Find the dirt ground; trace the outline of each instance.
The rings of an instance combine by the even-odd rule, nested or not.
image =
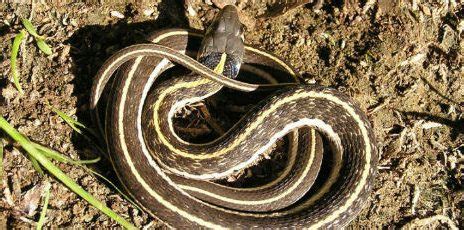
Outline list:
[[[265,4],[253,5],[251,1],[241,1],[242,19],[247,28],[245,36],[247,43],[268,50],[289,61],[305,79],[321,85],[334,87],[351,95],[369,115],[382,153],[378,173],[373,191],[361,214],[350,224],[349,228],[423,225],[448,228],[447,220],[462,228],[464,224],[464,86],[463,46],[464,12],[460,1],[417,0],[399,1],[326,1],[319,10],[310,4],[291,11],[284,15],[258,21],[253,18],[267,11]],[[172,0],[140,4],[116,4],[22,5],[0,4],[0,38],[2,54],[0,58],[0,109],[2,116],[32,140],[50,147],[74,159],[87,159],[95,157],[95,152],[83,138],[77,134],[46,106],[46,102],[87,124],[91,124],[88,108],[89,89],[94,75],[104,60],[115,51],[130,44],[141,43],[148,34],[158,29],[175,27],[204,29],[218,10],[210,1],[190,0],[185,4]],[[44,180],[33,168],[24,151],[7,139],[5,145],[3,183],[0,190],[0,227],[31,227],[38,220],[40,208],[39,198],[44,186]],[[52,180],[51,198],[46,226],[75,227],[118,226],[116,223],[71,192],[62,184]],[[139,227],[158,227],[163,225],[139,211],[122,198],[114,189],[77,166],[58,164],[60,168],[92,194]],[[21,47],[19,57],[19,70],[25,95],[19,96],[11,81],[9,57],[14,36],[22,27],[19,17],[29,18],[52,47],[53,54],[47,57],[38,50],[30,35]],[[114,181],[118,181],[108,162],[103,160],[92,167]],[[443,218],[435,222],[428,217]]]

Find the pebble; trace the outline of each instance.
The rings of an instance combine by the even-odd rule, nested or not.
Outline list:
[[[424,5],[421,5],[421,9],[424,14],[428,16],[432,16],[432,12],[431,12],[430,8]]]
[[[306,38],[299,36],[295,44],[296,47],[299,47],[305,44],[305,39]]]
[[[33,125],[36,127],[41,125],[42,123],[39,119],[35,119],[33,122]]]
[[[30,94],[30,98],[32,99],[36,99],[41,97],[40,93],[36,90],[32,90]]]
[[[448,25],[444,25],[443,28],[443,35],[441,41],[441,47],[448,52],[448,51],[452,49],[452,47],[456,44],[458,39],[457,38],[455,31],[449,26]]]
[[[69,25],[68,20],[68,15],[66,14],[64,14],[62,20],[62,24],[65,26]]]
[[[144,15],[147,16],[147,17],[152,15],[155,11],[156,10],[149,8],[151,9],[145,9],[143,12]]]
[[[346,44],[345,40],[341,40],[340,48],[343,49],[345,48]]]
[[[70,23],[72,26],[77,27],[78,25],[75,19],[72,19],[71,18]]]
[[[12,85],[8,85],[7,87],[3,89],[1,93],[4,98],[9,102],[12,99],[16,97],[16,95],[18,92]]]
[[[15,148],[13,148],[13,150],[11,152],[12,156],[18,156],[22,154],[19,152],[20,151]]]
[[[70,52],[71,47],[69,45],[65,45],[61,53],[59,58],[59,62],[61,63],[65,62]]]
[[[197,13],[190,4],[188,4],[187,9],[189,16],[193,17],[197,15]]]
[[[464,30],[464,20],[461,20],[459,23],[458,27],[457,28],[457,29],[460,35]]]
[[[439,123],[435,122],[426,122],[422,124],[422,129],[426,129],[425,130],[429,129],[442,127],[443,125]]]
[[[234,5],[236,4],[236,0],[212,0],[212,3],[217,6],[217,7],[222,9],[225,5]]]
[[[125,16],[121,13],[118,11],[111,11],[110,14],[112,17],[117,17],[115,18],[123,19]]]

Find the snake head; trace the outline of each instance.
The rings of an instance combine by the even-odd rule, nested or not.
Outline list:
[[[227,5],[218,13],[206,31],[205,35],[200,47],[198,55],[198,59],[201,63],[210,68],[215,70],[215,71],[228,77],[235,78],[237,75],[243,60],[244,52],[244,35],[243,37],[244,27],[239,19],[238,10],[234,5]]]

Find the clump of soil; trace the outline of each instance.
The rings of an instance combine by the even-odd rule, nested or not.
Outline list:
[[[464,126],[463,113],[464,103],[463,48],[464,12],[459,1],[414,1],[402,1],[345,1],[348,3],[326,2],[315,10],[310,4],[288,12],[284,15],[259,21],[253,19],[267,11],[268,6],[241,1],[242,19],[247,28],[245,38],[248,43],[275,53],[292,64],[306,80],[322,85],[334,87],[351,95],[369,115],[382,152],[378,175],[371,196],[363,211],[351,224],[350,228],[395,226],[427,224],[434,227],[447,221],[413,221],[439,215],[458,226],[463,224],[464,190],[463,178]],[[144,42],[146,35],[158,29],[178,27],[204,29],[219,9],[200,0],[189,0],[185,5],[167,0],[151,4],[115,4],[91,5],[82,3],[62,5],[24,5],[6,4],[0,5],[0,35],[2,44],[0,62],[0,109],[2,116],[30,139],[59,151],[74,159],[95,157],[95,152],[81,136],[77,134],[46,106],[46,102],[87,124],[91,124],[88,107],[89,89],[94,75],[104,60],[115,51],[127,45]],[[7,227],[30,227],[37,221],[40,203],[38,197],[43,188],[43,178],[33,168],[24,151],[7,139],[5,150],[0,200],[0,224]],[[118,226],[114,222],[53,179],[47,225],[65,227]],[[154,227],[162,225],[127,202],[111,187],[78,167],[59,163],[60,168],[92,194],[139,227]],[[40,34],[45,34],[54,54],[47,57],[39,52],[30,35],[20,48],[19,70],[25,94],[20,96],[13,86],[9,69],[12,40],[21,28],[20,17],[30,18]],[[118,181],[108,162],[104,159],[93,168],[114,181]]]

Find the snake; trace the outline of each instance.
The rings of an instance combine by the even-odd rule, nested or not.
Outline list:
[[[157,32],[148,38],[150,42],[130,46],[117,51],[105,61],[97,73],[91,91],[90,106],[93,111],[93,119],[104,137],[111,162],[120,181],[127,193],[151,216],[174,228],[210,228],[219,229],[242,228],[342,228],[357,216],[368,199],[375,176],[378,157],[375,135],[367,117],[358,104],[346,94],[332,88],[304,83],[298,73],[286,61],[267,51],[244,44],[244,28],[239,19],[238,9],[231,4],[221,9],[205,32],[182,29],[168,29]],[[173,120],[176,113],[186,106],[205,100],[218,93],[227,90],[234,92],[238,100],[249,95],[254,98],[261,93],[265,94],[256,104],[224,134],[214,140],[202,143],[194,143],[183,139],[177,134]],[[216,181],[229,177],[260,163],[280,140],[287,140],[287,161],[278,176],[262,184],[249,187],[233,187]],[[260,78],[260,82],[250,82],[248,75]]]

